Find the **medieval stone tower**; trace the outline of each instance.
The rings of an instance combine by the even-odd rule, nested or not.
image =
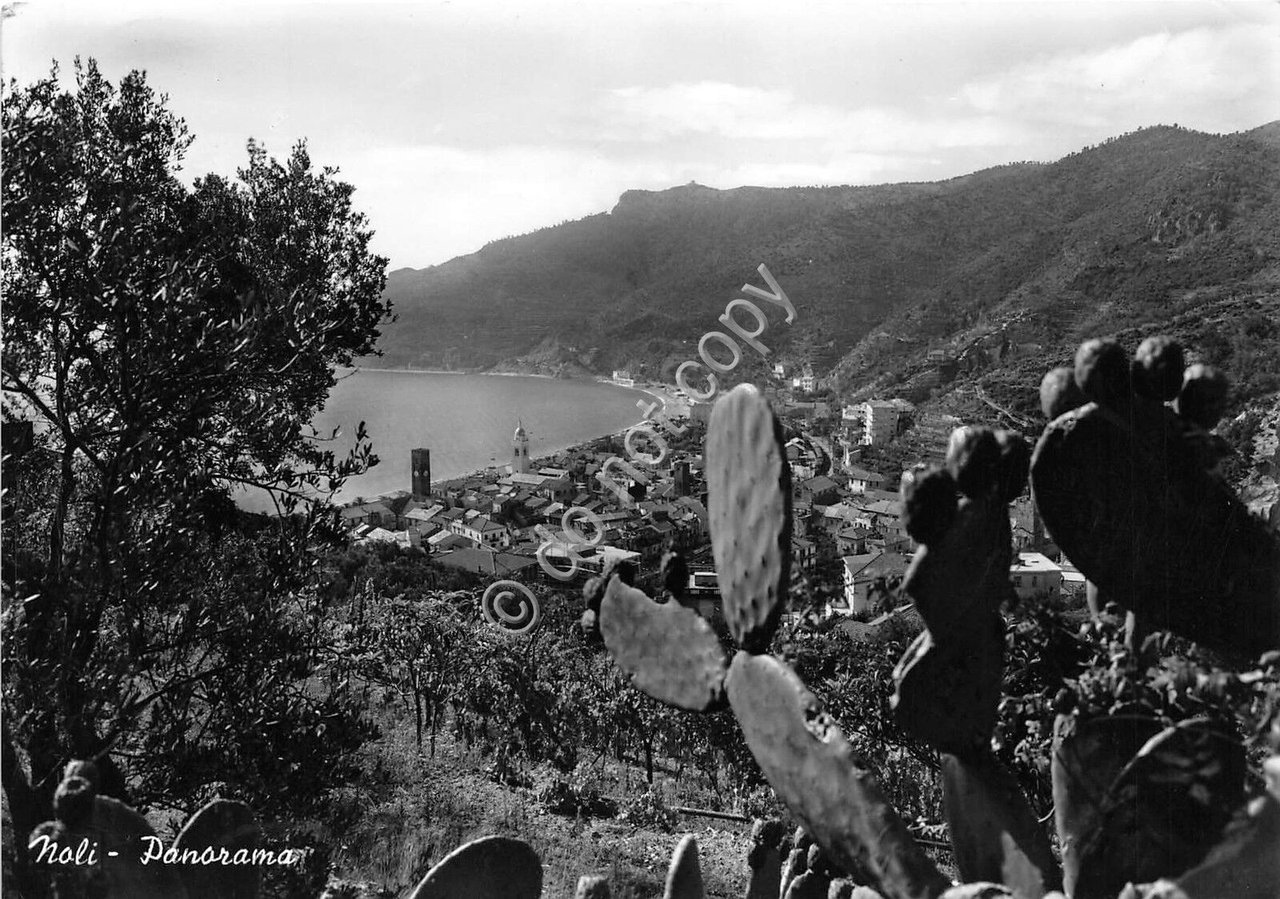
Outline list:
[[[430,450],[425,448],[416,448],[411,450],[411,491],[413,499],[419,501],[424,501],[429,498],[431,490],[431,479]]]

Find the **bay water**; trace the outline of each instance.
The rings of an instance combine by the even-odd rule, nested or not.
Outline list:
[[[340,503],[410,488],[410,450],[421,446],[431,450],[432,481],[446,480],[491,466],[504,467],[512,458],[513,432],[521,422],[529,438],[531,458],[545,456],[600,436],[624,430],[644,417],[635,401],[652,399],[646,392],[593,381],[526,376],[437,373],[398,370],[359,369],[343,374],[313,424],[324,437],[337,427],[340,434],[330,445],[341,458],[352,445],[358,424],[363,420],[380,463],[366,474],[350,479],[334,499]],[[254,511],[272,511],[268,497],[243,493],[236,498],[239,506]]]

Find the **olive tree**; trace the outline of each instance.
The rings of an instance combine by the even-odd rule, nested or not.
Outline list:
[[[73,90],[62,89],[57,71],[25,88],[11,82],[3,100],[3,385],[6,423],[33,422],[34,445],[5,461],[4,658],[4,785],[19,836],[47,815],[60,764],[69,758],[101,757],[105,792],[124,793],[123,761],[142,801],[173,801],[175,789],[262,765],[261,792],[276,774],[298,788],[341,766],[311,764],[323,752],[348,753],[367,732],[343,696],[299,688],[322,658],[327,626],[309,581],[312,549],[332,515],[319,500],[376,460],[362,431],[343,449],[308,425],[335,383],[335,369],[373,351],[390,305],[382,298],[386,260],[369,251],[371,232],[351,201],[353,189],[330,168],[314,169],[302,143],[281,163],[250,141],[247,163],[234,179],[206,176],[189,186],[178,177],[192,136],[138,71],[113,84],[92,63],[75,62]],[[231,499],[243,487],[266,490],[285,515],[250,528]]]

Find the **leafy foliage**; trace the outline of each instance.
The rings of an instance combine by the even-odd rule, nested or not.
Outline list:
[[[6,527],[4,687],[6,756],[20,745],[25,771],[9,765],[4,778],[19,834],[45,818],[63,759],[100,757],[106,794],[127,792],[117,761],[127,759],[132,790],[143,804],[180,805],[202,784],[230,781],[261,810],[315,802],[327,783],[352,776],[351,754],[372,732],[343,688],[312,683],[334,638],[313,585],[313,551],[333,534],[331,514],[313,501],[377,461],[362,433],[342,457],[307,426],[334,383],[334,368],[372,351],[389,307],[382,297],[385,260],[368,252],[369,232],[332,168],[315,172],[302,144],[281,164],[251,142],[248,163],[234,182],[211,176],[188,189],[176,175],[192,139],[184,124],[136,71],[113,86],[92,62],[76,62],[74,91],[60,90],[57,74],[4,94],[4,415],[36,421],[34,448],[6,463]],[[268,524],[239,515],[232,492],[245,485],[268,490],[289,516]]]

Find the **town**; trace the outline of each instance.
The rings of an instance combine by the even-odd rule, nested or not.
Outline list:
[[[643,572],[656,572],[664,552],[679,551],[690,565],[685,602],[710,619],[718,615],[720,603],[707,525],[707,495],[701,451],[711,403],[690,402],[683,390],[667,386],[679,435],[668,435],[670,450],[657,466],[646,466],[643,479],[628,477],[619,491],[607,463],[624,452],[622,435],[609,436],[542,458],[531,458],[530,439],[522,421],[513,429],[508,464],[433,483],[429,447],[411,451],[409,489],[353,503],[339,510],[352,544],[388,544],[419,548],[440,565],[494,578],[563,584],[577,578],[576,564],[592,576],[613,560],[632,562]],[[833,619],[854,638],[872,640],[882,633],[900,633],[898,625],[915,614],[894,592],[918,547],[902,525],[898,484],[905,470],[942,461],[951,432],[963,422],[952,416],[922,413],[901,398],[877,399],[835,407],[828,400],[803,398],[814,390],[811,370],[790,379],[778,364],[765,391],[787,429],[793,493],[793,570],[821,587],[822,608],[796,611]],[[1042,600],[1084,595],[1084,579],[1047,536],[1028,492],[1009,507],[1015,554],[1010,578],[1019,597]],[[565,532],[567,510],[586,511],[603,531],[586,542]],[[639,383],[628,371],[615,371],[611,382],[630,387]],[[540,567],[539,547],[547,557]]]

